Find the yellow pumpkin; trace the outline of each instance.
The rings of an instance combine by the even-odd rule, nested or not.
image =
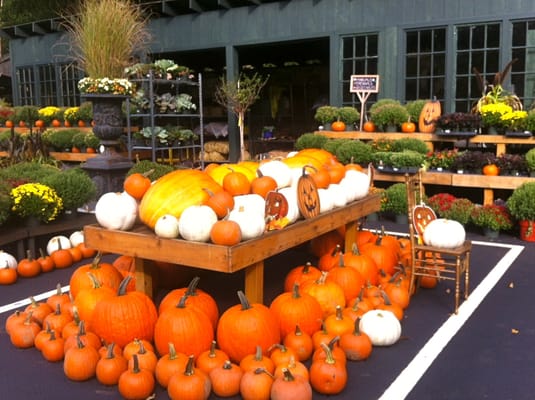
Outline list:
[[[441,115],[441,106],[439,100],[432,100],[425,103],[420,114],[418,128],[420,132],[425,133],[433,133],[435,130],[436,121]]]
[[[178,218],[188,206],[202,204],[207,201],[211,193],[216,193],[224,189],[205,172],[191,169],[184,169],[182,170],[176,170],[159,178],[146,192],[139,206],[139,216],[141,221],[152,229],[154,229],[157,219],[166,214],[171,214]]]
[[[223,180],[226,175],[232,171],[236,172],[240,172],[244,174],[250,182],[256,177],[256,167],[254,170],[249,164],[235,163],[229,164],[223,164],[208,171],[208,175],[213,178],[215,182],[222,186]]]

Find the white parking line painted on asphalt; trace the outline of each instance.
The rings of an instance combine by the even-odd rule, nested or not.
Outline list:
[[[440,353],[473,313],[502,277],[525,247],[518,245],[511,245],[496,243],[480,242],[474,241],[473,244],[498,247],[511,248],[481,282],[470,294],[468,298],[460,305],[457,316],[453,313],[434,334],[407,366],[385,391],[378,400],[404,400],[429,367]]]
[[[29,305],[31,302],[29,298],[27,299],[23,299],[0,307],[0,314]],[[46,299],[57,292],[57,288],[47,292],[36,295],[32,297],[37,301],[45,300]],[[62,292],[68,292],[71,286],[67,285],[61,288]]]

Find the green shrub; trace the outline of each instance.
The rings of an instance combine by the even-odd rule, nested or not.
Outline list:
[[[305,133],[298,137],[295,143],[295,150],[301,150],[309,148],[315,148],[319,149],[323,148],[324,144],[330,139],[322,135],[317,135],[313,133]]]
[[[371,146],[364,142],[359,140],[347,140],[340,145],[337,149],[335,154],[337,158],[341,163],[346,164],[353,162],[359,164],[365,164],[369,163],[372,159],[372,150]]]
[[[345,123],[347,125],[352,125],[358,122],[360,122],[360,113],[356,108],[348,106],[346,106],[338,109],[338,115],[339,119]]]
[[[43,139],[45,143],[57,151],[63,151],[72,148],[73,144],[73,140],[74,136],[81,132],[79,131],[81,130],[73,128],[74,129],[49,129],[45,131],[43,135]]]
[[[0,181],[5,182],[11,182],[19,184],[21,183],[36,182],[41,183],[48,175],[56,173],[60,170],[53,165],[41,163],[33,161],[27,161],[14,164],[0,170]]]
[[[405,106],[407,110],[408,114],[409,112],[410,121],[416,123],[414,124],[418,125],[419,118],[422,110],[424,106],[427,102],[429,100],[425,100],[419,99],[420,100],[416,100],[408,102],[407,102]]]
[[[429,151],[429,149],[425,142],[416,138],[412,138],[407,137],[399,139],[392,141],[392,151],[397,152],[406,150],[410,150],[426,155]]]
[[[343,139],[337,138],[339,139],[329,139],[324,143],[323,148],[325,150],[329,152],[334,155],[335,155],[338,148],[344,143],[352,139]]]
[[[387,151],[379,151],[372,153],[372,161],[376,167],[379,166],[390,166],[391,164],[391,157],[394,153]]]
[[[97,188],[96,185],[85,171],[78,167],[79,168],[73,168],[50,175],[43,180],[42,183],[53,188],[63,201],[63,208],[66,210],[72,210],[82,206],[94,198],[97,192]]]
[[[527,220],[531,221],[535,220],[535,182],[525,182],[514,190],[506,202],[506,204],[512,216],[517,220]]]
[[[143,174],[151,170],[153,170],[149,177],[153,181],[168,173],[173,171],[175,169],[171,166],[166,164],[162,164],[155,162],[147,160],[142,160],[135,163],[133,167],[128,170],[126,176],[128,176],[134,173],[139,173]]]
[[[322,106],[317,108],[314,118],[316,121],[322,124],[332,123],[338,119],[338,108],[333,106]]]
[[[393,167],[401,168],[406,167],[420,167],[423,163],[425,159],[425,155],[412,150],[406,150],[398,152],[393,152],[390,158],[390,162]]]
[[[12,198],[10,195],[11,186],[4,182],[0,182],[0,225],[1,225],[8,220],[12,213],[11,211],[12,203]]]
[[[406,187],[405,183],[396,183],[386,188],[384,194],[386,202],[384,204],[383,210],[391,212],[397,215],[406,214],[408,213],[408,203],[407,196]]]

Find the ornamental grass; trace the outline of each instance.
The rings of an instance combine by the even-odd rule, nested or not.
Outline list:
[[[72,52],[79,66],[90,78],[120,78],[125,76],[124,68],[132,62],[132,58],[144,51],[150,39],[150,35],[147,29],[148,17],[139,6],[128,0],[88,0],[80,3],[79,9],[74,12],[72,16],[67,17],[66,29],[71,35],[71,41]]]

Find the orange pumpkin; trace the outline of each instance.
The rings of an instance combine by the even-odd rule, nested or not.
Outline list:
[[[409,120],[410,121],[404,122],[401,126],[401,128],[402,132],[407,133],[414,133],[416,130],[416,124],[415,124]]]
[[[366,121],[363,125],[363,131],[368,132],[375,132],[376,130],[376,125],[371,121]]]
[[[482,171],[484,175],[491,176],[495,176],[499,175],[500,171],[499,167],[497,165],[493,164],[488,164],[484,166]]]
[[[435,130],[436,121],[441,115],[441,106],[438,100],[434,99],[425,103],[420,114],[419,119],[418,128],[420,132],[425,133],[433,133]]]
[[[336,121],[331,124],[331,126],[332,130],[338,132],[345,131],[346,129],[346,124],[342,121]]]

